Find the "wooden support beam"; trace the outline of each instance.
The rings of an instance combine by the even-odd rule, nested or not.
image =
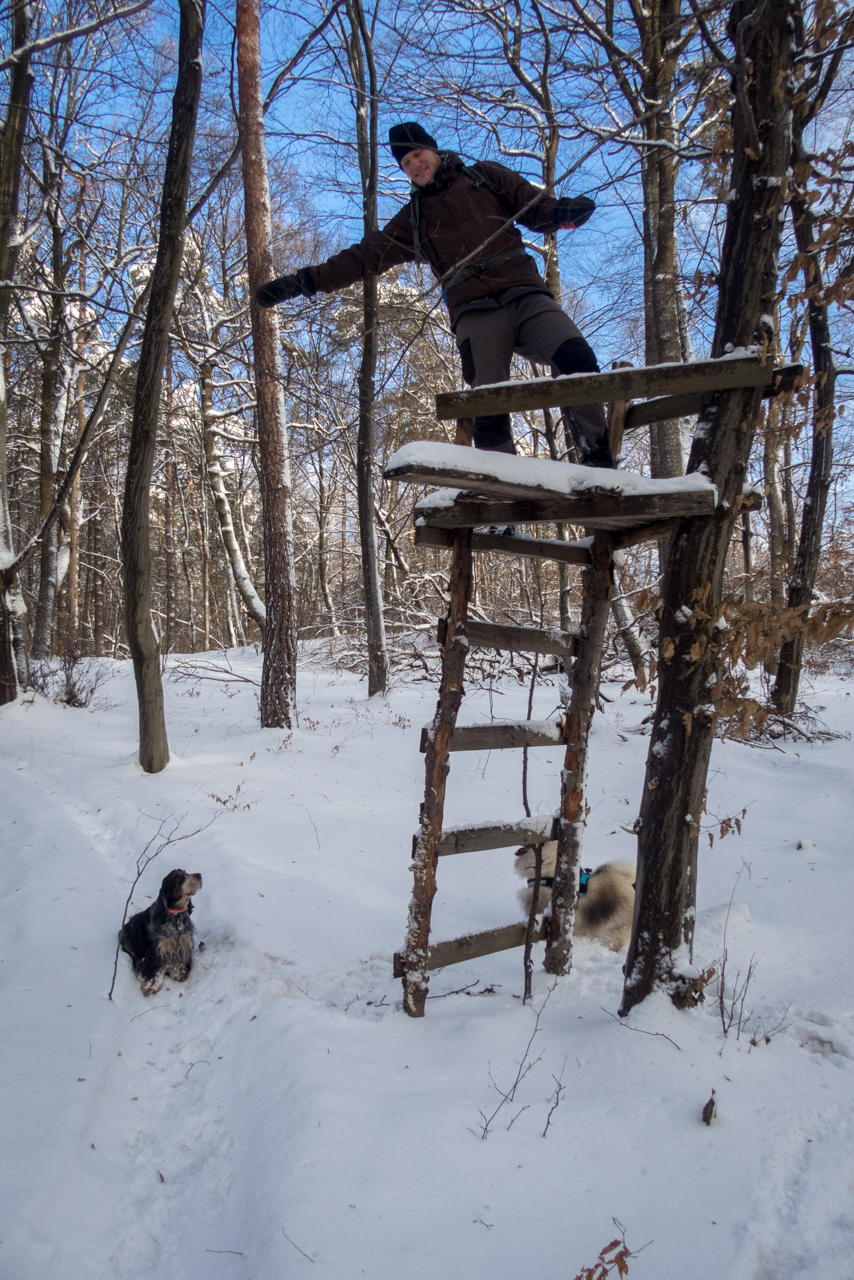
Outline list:
[[[575,650],[575,637],[557,628],[542,629],[505,624],[468,620],[466,634],[470,646],[520,653],[532,653],[559,656],[568,667]],[[444,644],[448,625],[443,617],[437,623],[437,638],[440,645]]]
[[[473,417],[457,419],[456,428],[455,443],[464,446],[471,446],[473,441],[474,421]]]
[[[677,418],[694,416],[700,412],[705,392],[687,392],[679,394],[660,397],[631,405],[626,412],[624,430],[629,431],[656,422]],[[776,368],[773,373],[773,380],[763,391],[763,399],[770,399],[796,390],[804,374],[804,365],[794,364]]]
[[[568,407],[594,402],[608,402],[729,389],[740,387],[767,386],[773,383],[775,371],[771,364],[762,364],[759,355],[746,357],[728,357],[685,364],[680,363],[612,370],[595,374],[574,374],[553,378],[543,378],[443,393],[436,396],[436,414],[439,420],[557,407]]]
[[[675,519],[652,524],[648,524],[614,533],[613,538],[613,550],[619,550],[648,541],[656,541],[662,538],[669,537],[676,525]],[[762,508],[763,495],[755,490],[751,490],[741,495],[739,511],[756,511]]]
[[[609,445],[612,455],[615,460],[619,457],[622,449],[623,437],[625,431],[628,403],[626,399],[613,400],[608,406],[607,414]],[[613,369],[625,369],[633,367],[631,362],[623,361],[614,363]]]
[[[430,971],[523,945],[526,939],[527,923],[516,923],[510,925],[460,937],[453,940],[431,944],[425,968]],[[405,976],[405,956],[401,953],[394,953],[394,977]],[[534,931],[532,941],[537,942],[546,937],[546,924],[544,920]]]
[[[504,536],[474,532],[472,536],[472,552],[494,552],[505,555],[547,560],[574,565],[586,565],[590,563],[590,551],[587,545],[576,542],[565,542],[557,539],[533,537],[529,535]],[[415,527],[414,545],[449,550],[452,540],[451,530],[420,524]]]
[[[586,493],[560,498],[498,502],[479,501],[466,496],[457,499],[452,506],[439,503],[433,508],[429,497],[422,499],[416,509],[416,518],[423,519],[432,527],[453,529],[479,525],[548,523],[560,521],[608,530],[627,528],[678,517],[712,514],[715,506],[715,492],[710,488],[640,495],[621,495],[610,492]]]
[[[672,519],[623,530],[613,533],[613,546],[615,551],[650,541],[657,541],[664,538],[669,537],[676,525],[676,520]]]
[[[558,746],[566,742],[562,722],[542,721],[525,721],[509,724],[489,724],[469,726],[455,726],[450,744],[450,751],[473,751],[545,746]],[[433,730],[431,726],[423,726],[419,750],[425,754],[429,747]]]
[[[438,846],[439,857],[464,853],[535,844],[556,839],[556,818],[549,816],[536,818],[525,818],[514,822],[498,823],[487,823],[447,828],[442,831]]]

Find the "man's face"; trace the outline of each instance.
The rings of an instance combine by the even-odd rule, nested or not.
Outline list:
[[[432,181],[441,165],[441,157],[437,152],[430,149],[418,148],[405,153],[400,162],[402,169],[417,186],[424,186]]]

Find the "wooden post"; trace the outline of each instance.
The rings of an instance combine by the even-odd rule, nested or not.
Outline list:
[[[467,645],[465,634],[472,569],[470,528],[454,531],[449,603],[439,698],[427,746],[425,796],[420,815],[420,828],[413,840],[413,862],[414,882],[405,945],[402,953],[404,1010],[410,1017],[423,1017],[428,986],[427,967],[432,904],[436,889],[436,869],[442,825],[450,746],[463,693],[463,679]]]
[[[571,696],[566,718],[566,754],[562,775],[560,820],[558,826],[558,849],[552,898],[551,919],[543,967],[550,973],[567,974],[571,966],[572,933],[577,899],[578,869],[585,817],[585,781],[588,737],[598,690],[602,652],[613,584],[613,543],[610,534],[598,531],[594,536],[591,566],[584,571],[584,590],[581,623],[575,658],[570,676]]]
[[[455,443],[459,445],[468,446],[472,446],[474,425],[474,418],[461,418],[456,420],[456,430]]]
[[[627,411],[630,401],[623,399],[611,402],[608,407],[607,415],[609,434],[609,445],[615,464],[621,451],[626,422]],[[613,368],[632,368],[631,362],[619,361],[614,364]]]

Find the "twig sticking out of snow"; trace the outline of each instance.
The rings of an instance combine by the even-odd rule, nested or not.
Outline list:
[[[304,1257],[313,1263],[316,1260],[312,1258],[293,1241],[287,1234],[282,1226],[282,1232],[286,1240]]]
[[[530,1056],[533,1043],[539,1031],[540,1018],[557,984],[556,979],[549,989],[535,1017],[535,1024],[518,1066],[516,1076],[509,1090],[505,1091],[498,1085],[492,1075],[490,1066],[489,1076],[492,1086],[500,1096],[501,1100],[489,1117],[480,1109],[479,1136],[483,1141],[487,1137],[494,1121],[504,1106],[514,1101],[517,1090],[526,1076],[541,1059],[542,1054],[531,1061]],[[512,1119],[508,1128],[512,1126],[521,1111]]]
[[[646,1030],[642,1028],[630,1026],[624,1021],[602,1006],[599,1006],[601,1010],[610,1016],[622,1026],[626,1029],[644,1034],[665,1038],[681,1052],[681,1047],[670,1037],[664,1033]]]

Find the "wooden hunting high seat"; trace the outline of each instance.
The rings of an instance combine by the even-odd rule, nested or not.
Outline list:
[[[642,541],[666,537],[679,519],[713,514],[718,494],[708,478],[696,473],[665,480],[652,480],[631,472],[600,470],[559,462],[473,450],[469,447],[474,416],[602,401],[610,404],[611,446],[618,453],[624,430],[699,412],[708,392],[760,385],[768,398],[793,389],[802,370],[795,365],[776,370],[753,353],[739,353],[721,359],[507,383],[436,396],[438,419],[457,419],[457,444],[413,442],[393,455],[383,475],[403,483],[445,486],[422,497],[415,507],[415,545],[448,548],[452,553],[449,609],[437,625],[443,668],[434,722],[422,731],[421,750],[426,754],[426,783],[419,828],[413,838],[414,885],[404,949],[394,957],[394,974],[404,979],[404,1007],[411,1016],[423,1016],[430,970],[525,943],[527,926],[522,922],[436,944],[428,942],[438,858],[463,852],[559,841],[551,910],[533,936],[547,939],[545,967],[556,974],[568,971],[584,813],[584,782],[588,733],[594,707],[613,578],[613,552]],[[451,751],[518,748],[559,744],[566,746],[558,814],[506,823],[485,822],[442,829],[445,791]],[[578,633],[467,620],[473,554],[484,551],[577,564],[584,568],[583,608]],[[467,650],[473,646],[560,656],[569,672],[570,700],[559,721],[457,726]],[[487,532],[482,527],[537,524],[566,523],[583,526],[591,535],[577,542]],[[746,508],[759,506],[762,498],[749,492],[742,500]]]

